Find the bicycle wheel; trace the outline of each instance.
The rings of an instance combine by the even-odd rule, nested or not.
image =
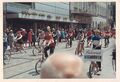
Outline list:
[[[37,74],[40,74],[41,67],[42,63],[40,59],[38,62],[37,60],[37,63],[35,65],[35,70]]]
[[[93,72],[93,68],[91,64],[90,64],[88,73],[88,77],[91,78],[92,78]]]
[[[3,63],[6,64],[10,63],[11,56],[9,54],[5,54],[3,59]]]

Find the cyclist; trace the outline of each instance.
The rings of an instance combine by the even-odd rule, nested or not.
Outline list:
[[[16,47],[17,51],[20,51],[20,53],[22,49],[25,53],[27,51],[24,51],[23,44],[24,43],[22,37],[23,37],[20,30],[19,32],[18,30],[17,34],[16,43],[17,43]],[[19,47],[21,48],[18,48]]]
[[[48,55],[47,51],[50,50],[50,54],[53,54],[54,53],[55,45],[52,32],[51,31],[50,26],[47,26],[47,30],[46,30],[43,44],[45,46],[44,50],[45,56],[47,59]]]
[[[70,47],[72,47],[72,43],[73,33],[71,27],[68,32],[68,37],[70,40]]]
[[[85,35],[84,37],[84,32],[81,30],[78,34],[78,40],[79,38],[78,44],[76,50],[77,53],[74,53],[79,55],[79,53],[80,53],[82,57],[82,52],[84,49],[84,41]]]
[[[90,47],[91,45],[91,41],[92,33],[91,29],[87,31],[87,47]]]
[[[45,36],[45,34],[43,30],[39,30],[38,37],[37,36],[38,45],[39,47],[41,43],[42,43]]]
[[[105,47],[108,47],[109,42],[110,32],[108,30],[106,31],[105,32],[104,42],[105,40],[104,44],[105,42]]]
[[[96,49],[101,49],[102,44],[101,46],[101,40],[100,31],[96,29],[95,31],[94,29],[94,35],[92,37],[92,41],[93,47],[91,48]],[[98,61],[96,63],[98,67],[97,66],[99,72],[100,70],[101,72],[101,63],[102,62]]]

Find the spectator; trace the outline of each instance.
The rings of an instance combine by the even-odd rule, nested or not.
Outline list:
[[[64,29],[62,29],[61,34],[61,38],[62,40],[65,39],[65,33]]]
[[[32,29],[30,29],[30,31],[28,33],[28,37],[29,47],[33,46],[32,45]]]
[[[36,36],[34,32],[33,31],[32,29],[32,45],[35,46],[36,38]]]
[[[3,34],[3,62],[5,65],[4,58],[5,60],[4,56],[5,58],[5,53],[7,49],[8,45],[8,41],[7,38],[8,40],[7,31],[8,30],[4,29]]]
[[[24,44],[24,45],[27,49],[27,33],[26,29],[22,29],[21,33],[23,37],[22,37]]]
[[[58,29],[56,33],[57,33],[57,41],[60,42],[61,38],[60,40],[61,35],[61,31]]]
[[[43,64],[41,70],[41,78],[82,78],[86,77],[84,75],[84,64],[82,60],[82,58],[81,60],[78,56],[72,55],[68,53],[58,53],[51,55]]]
[[[10,30],[8,37],[9,44],[10,46],[10,50],[13,50],[14,44],[14,35],[13,30]]]

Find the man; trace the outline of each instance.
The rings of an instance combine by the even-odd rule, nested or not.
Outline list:
[[[104,41],[105,45],[105,48],[108,47],[110,35],[110,33],[107,29],[107,31],[105,31],[105,35],[104,39],[105,43]]]
[[[10,46],[10,50],[13,51],[14,43],[14,35],[13,30],[10,30],[9,34],[8,35],[8,41]]]
[[[52,34],[50,26],[47,26],[47,30],[46,30],[43,44],[45,46],[44,51],[46,59],[48,56],[48,52],[46,51],[50,50],[49,56],[50,55],[54,53],[55,45],[53,36],[52,35],[54,34]]]
[[[84,65],[82,59],[81,60],[78,56],[69,54],[70,53],[58,53],[54,54],[49,57],[48,58],[43,64],[41,70],[41,78],[84,78]]]

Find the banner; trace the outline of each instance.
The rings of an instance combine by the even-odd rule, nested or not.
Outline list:
[[[84,53],[84,60],[87,61],[102,61],[102,57],[103,53],[102,50],[98,50],[90,49],[86,49]]]

